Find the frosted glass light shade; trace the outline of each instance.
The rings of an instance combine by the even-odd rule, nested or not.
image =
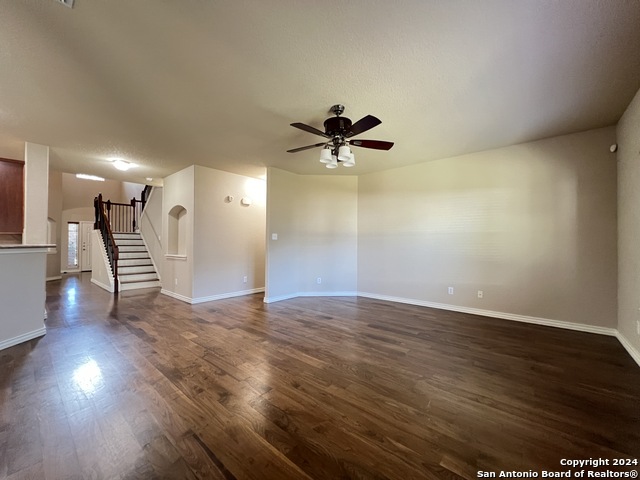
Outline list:
[[[355,166],[355,155],[352,153],[351,153],[348,160],[344,161],[343,164],[344,167],[351,167]]]
[[[349,160],[351,153],[351,152],[348,146],[344,145],[339,148],[338,155],[337,159],[343,162]]]
[[[320,156],[320,162],[326,164],[330,163],[332,160],[331,150],[327,148],[323,148],[321,151]]]
[[[333,169],[337,168],[338,166],[337,161],[337,157],[332,155],[331,160],[331,162],[326,164],[326,168]]]

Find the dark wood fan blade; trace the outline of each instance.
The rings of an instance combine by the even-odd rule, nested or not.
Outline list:
[[[350,140],[349,143],[352,146],[374,149],[383,150],[389,150],[394,146],[394,142],[383,141],[375,140],[361,140]]]
[[[323,146],[327,143],[325,142],[324,142],[316,144],[302,147],[301,147],[289,150],[286,151],[289,153],[295,153],[301,151],[318,147]]]
[[[379,119],[371,115],[367,115],[352,125],[349,132],[346,135],[347,138],[360,134],[382,123]]]
[[[326,133],[319,130],[315,128],[305,124],[296,122],[298,123],[293,123],[289,125],[307,132],[322,136],[327,138],[331,138]]]

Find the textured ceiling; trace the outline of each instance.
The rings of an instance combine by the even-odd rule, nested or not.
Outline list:
[[[52,0],[0,0],[0,157],[23,158],[24,140],[51,146],[51,168],[141,182],[147,177],[161,178],[193,163],[251,176],[263,176],[266,165],[306,174],[358,174],[615,124],[640,86],[640,4],[639,0],[349,0],[213,1],[209,0],[76,0],[72,10]],[[354,121],[369,113],[381,118],[383,124],[357,138],[396,141],[389,153],[355,148],[358,165],[353,169],[326,170],[318,161],[319,149],[289,155],[285,150],[318,142],[321,138],[288,126],[295,121],[321,127],[331,104],[344,103],[346,115]],[[140,165],[126,174],[113,170],[109,157],[122,157]]]

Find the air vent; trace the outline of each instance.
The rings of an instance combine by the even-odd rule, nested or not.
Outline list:
[[[74,2],[76,0],[56,0],[57,2],[62,4],[70,8],[73,8]]]

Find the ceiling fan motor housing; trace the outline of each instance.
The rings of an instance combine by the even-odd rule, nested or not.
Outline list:
[[[326,134],[331,136],[340,135],[344,135],[351,128],[352,124],[351,120],[349,118],[336,116],[337,117],[331,117],[324,121],[324,125]]]

